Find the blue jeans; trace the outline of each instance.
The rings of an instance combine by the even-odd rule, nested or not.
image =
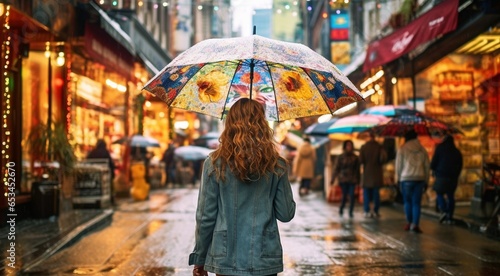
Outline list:
[[[455,200],[454,196],[455,192],[454,190],[449,192],[443,193],[437,193],[437,199],[436,197],[438,207],[442,212],[446,213],[446,219],[450,220],[453,219],[454,210],[455,206]],[[446,194],[446,199],[445,197]]]
[[[310,188],[310,184],[311,186],[312,179],[303,178],[301,179],[300,188],[298,189],[306,188],[308,191]]]
[[[406,218],[408,222],[414,225],[418,226],[420,218],[421,210],[421,202],[424,186],[425,188],[425,181],[402,181],[401,183],[404,202],[404,206]]]
[[[370,202],[373,202],[373,209],[374,213],[378,214],[379,209],[380,205],[380,200],[379,187],[374,187],[372,188],[363,188],[363,200],[364,212],[366,213],[370,213]]]
[[[348,197],[350,202],[349,211],[349,215],[353,214],[354,205],[355,201],[355,189],[356,185],[354,183],[346,182],[340,182],[339,185],[341,189],[342,193],[342,196],[340,208],[340,212],[344,212],[343,211]]]

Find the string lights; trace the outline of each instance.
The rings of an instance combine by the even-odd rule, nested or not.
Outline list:
[[[10,5],[5,6],[5,21],[3,25],[3,32],[2,36],[4,37],[1,47],[1,62],[3,77],[3,82],[4,88],[1,102],[3,103],[2,110],[2,129],[3,135],[1,151],[3,162],[0,162],[2,165],[2,171],[5,167],[5,164],[9,163],[10,135],[11,107],[11,100],[10,79],[7,72],[10,65],[11,43],[10,25],[9,21],[10,13]],[[4,170],[3,182],[7,184],[8,170]],[[6,197],[7,190],[8,186],[4,186],[4,191]]]
[[[71,119],[72,113],[71,115],[73,99],[72,94],[71,73],[71,56],[69,52],[68,52],[67,56],[66,69],[66,75],[65,73],[66,79],[66,111],[66,126],[68,138],[69,139],[70,134],[73,133],[72,125],[71,123]]]

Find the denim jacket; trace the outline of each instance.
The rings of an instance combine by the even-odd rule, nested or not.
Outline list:
[[[226,170],[225,183],[218,182],[213,171],[212,159],[208,157],[204,164],[196,214],[195,248],[189,257],[189,265],[204,265],[206,271],[224,275],[266,275],[278,273],[283,271],[283,253],[278,229],[277,220],[288,222],[294,217],[296,205],[294,201],[287,171],[283,169],[279,175],[270,173],[253,182],[247,183],[238,180],[230,170]]]

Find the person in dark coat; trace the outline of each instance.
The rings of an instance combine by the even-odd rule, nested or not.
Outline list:
[[[174,143],[171,142],[166,150],[163,155],[162,160],[165,164],[165,169],[166,177],[165,186],[169,183],[175,184],[175,176],[176,166],[175,153],[174,153],[176,148]]]
[[[442,214],[440,218],[440,222],[452,223],[455,206],[455,199],[454,195],[458,184],[458,180],[463,166],[463,158],[461,153],[455,145],[454,139],[451,135],[447,135],[441,143],[437,145],[431,161],[430,167],[435,177],[435,182],[432,188],[436,191],[437,197],[437,205]]]
[[[382,145],[377,142],[373,133],[370,133],[370,140],[368,141],[361,147],[359,156],[360,158],[360,162],[363,167],[362,185],[363,189],[363,204],[365,217],[379,217],[380,197],[379,191],[383,184],[383,166],[387,159],[387,155]],[[373,202],[373,211],[370,210],[370,203]]]
[[[107,159],[110,172],[110,194],[111,192],[110,200],[113,205],[114,203],[114,191],[113,182],[115,174],[115,165],[110,153],[107,148],[106,142],[102,139],[99,139],[96,144],[95,148],[88,153],[86,158],[89,159]]]
[[[349,211],[349,215],[352,219],[355,201],[355,190],[357,185],[359,185],[360,177],[360,163],[359,158],[354,152],[354,143],[350,140],[346,140],[343,144],[343,153],[338,156],[333,172],[333,175],[331,180],[330,185],[333,185],[336,178],[338,177],[338,181],[342,192],[342,196],[341,203],[339,210],[339,215],[343,217],[343,211],[348,197],[350,202]]]

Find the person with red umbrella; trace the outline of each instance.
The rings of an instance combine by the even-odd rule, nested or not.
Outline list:
[[[400,183],[400,187],[403,195],[404,203],[404,207],[407,223],[404,230],[422,234],[419,224],[421,212],[421,203],[422,195],[425,190],[426,189],[430,174],[430,162],[427,152],[417,138],[417,134],[414,130],[410,130],[405,135],[405,143],[398,151],[396,156],[395,167],[397,181]]]

